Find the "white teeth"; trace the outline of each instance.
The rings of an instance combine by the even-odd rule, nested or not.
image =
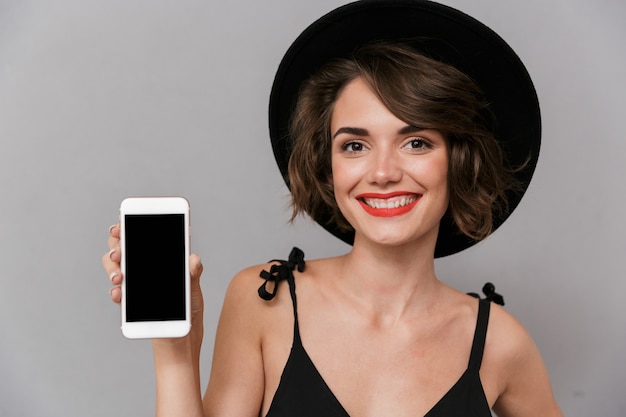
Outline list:
[[[378,209],[388,209],[401,207],[410,204],[418,198],[415,195],[410,197],[404,197],[400,199],[393,200],[377,199],[372,199],[364,198],[363,201],[371,207]]]

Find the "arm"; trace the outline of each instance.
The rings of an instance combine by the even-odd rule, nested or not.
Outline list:
[[[197,255],[192,255],[190,260],[192,325],[190,332],[186,337],[178,339],[155,339],[152,343],[153,347],[156,381],[156,417],[175,416],[204,417],[200,385],[200,352],[203,336],[203,300],[199,282],[202,271],[202,265]]]
[[[246,417],[258,417],[261,410],[265,388],[263,357],[261,345],[261,338],[267,318],[267,310],[257,295],[259,268],[250,268],[241,272],[232,280],[227,291],[216,334],[211,374],[204,398],[204,410],[207,417],[229,416]]]
[[[264,374],[261,350],[261,325],[264,321],[261,306],[256,291],[259,269],[252,268],[237,275],[230,284],[225,300],[216,338],[211,377],[204,401],[201,396],[199,363],[203,332],[203,299],[199,281],[203,269],[198,255],[192,255],[190,260],[192,325],[191,331],[186,337],[177,339],[154,339],[153,344],[157,396],[156,413],[158,417],[183,415],[187,417],[211,416],[258,417],[261,407],[264,389]],[[120,272],[119,226],[111,226],[108,243],[110,251],[102,257],[102,264],[113,285],[110,292],[111,301],[119,304],[121,300],[120,286],[123,278]]]
[[[153,340],[154,361],[155,365],[157,395],[156,414],[161,417],[186,415],[190,417],[203,416],[199,371],[199,357],[203,334],[203,302],[199,282],[202,271],[202,265],[197,255],[191,255],[190,260],[191,290],[191,318],[192,326],[189,334],[185,338]],[[121,293],[120,286],[123,279],[120,269],[119,225],[110,227],[108,243],[110,251],[102,257],[102,264],[113,286],[110,291],[112,301],[119,304],[121,300]]]

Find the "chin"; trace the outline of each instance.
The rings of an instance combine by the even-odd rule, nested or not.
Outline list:
[[[375,225],[365,225],[361,228],[355,228],[355,244],[359,244],[358,241],[369,242],[373,244],[389,247],[393,247],[414,246],[418,247],[422,246],[430,248],[434,251],[439,229],[439,222],[424,230],[424,227],[414,227],[413,229],[407,228],[407,224],[404,222],[401,224],[395,225],[382,225],[378,227]]]

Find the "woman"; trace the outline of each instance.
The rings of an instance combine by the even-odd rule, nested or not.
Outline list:
[[[200,387],[199,353],[203,334],[203,312],[199,278],[203,269],[196,255],[191,261],[194,301],[191,333],[183,339],[153,341],[157,379],[157,414],[193,416],[490,416],[493,408],[500,417],[561,416],[539,353],[524,328],[502,308],[454,290],[437,279],[434,272],[434,258],[457,252],[486,237],[514,208],[528,184],[538,154],[539,118],[534,91],[521,63],[499,38],[478,22],[445,6],[412,1],[364,1],[340,8],[319,20],[300,36],[284,58],[276,78],[270,104],[270,125],[275,155],[293,195],[294,216],[306,212],[335,235],[353,244],[351,252],[337,257],[304,262],[301,252],[295,248],[288,260],[251,267],[236,275],[228,288],[216,336],[210,380],[203,399]],[[103,264],[114,286],[110,298],[120,303],[119,227],[113,226]],[[492,112],[498,122],[494,134]],[[471,78],[457,67],[472,71]],[[259,275],[266,280],[259,289]]]

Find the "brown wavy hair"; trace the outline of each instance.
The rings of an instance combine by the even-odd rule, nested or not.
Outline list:
[[[332,61],[324,66],[303,84],[290,125],[290,133],[292,150],[288,167],[288,180],[292,196],[292,222],[299,214],[306,213],[315,218],[325,217],[345,231],[354,230],[341,213],[335,201],[332,183],[330,121],[335,101],[345,85],[359,77],[366,81],[382,102],[395,116],[410,125],[439,131],[445,137],[449,156],[448,186],[449,194],[448,214],[461,233],[476,241],[484,238],[493,230],[493,219],[508,210],[506,195],[508,190],[516,188],[512,170],[506,167],[502,151],[493,134],[494,120],[481,90],[473,80],[452,66],[424,56],[409,46],[379,43],[362,47],[349,58]]]

